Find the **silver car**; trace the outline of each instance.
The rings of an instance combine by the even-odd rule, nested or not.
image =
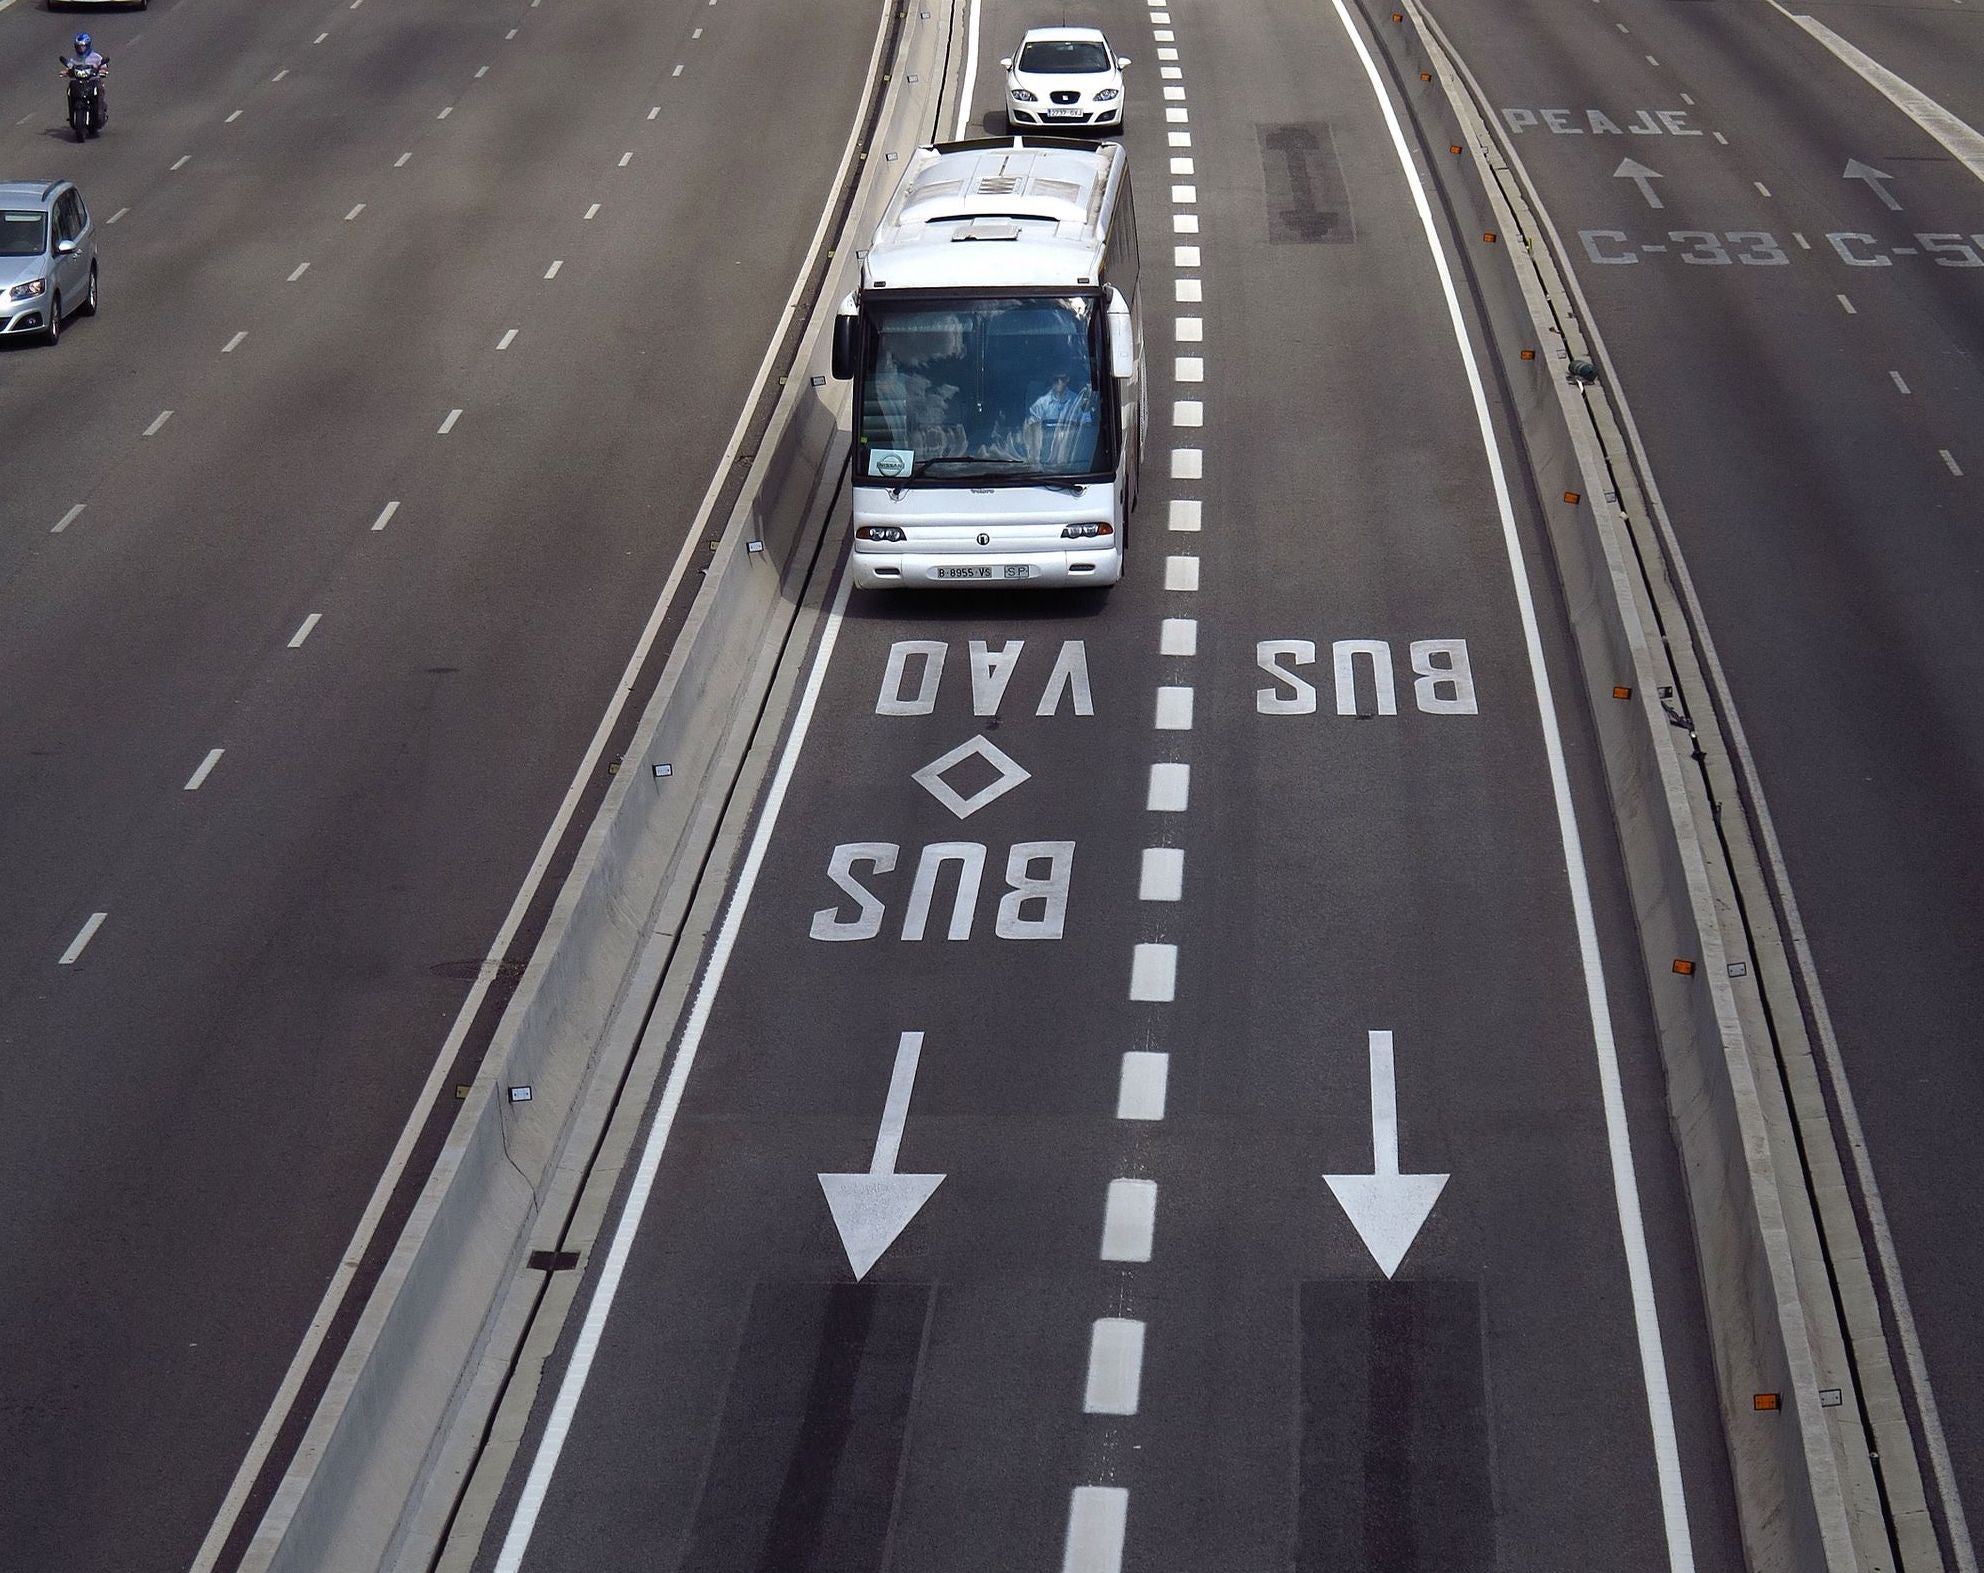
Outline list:
[[[0,338],[37,335],[51,345],[59,341],[64,319],[78,314],[95,315],[98,304],[98,274],[94,226],[79,190],[70,181],[46,182],[0,182]]]

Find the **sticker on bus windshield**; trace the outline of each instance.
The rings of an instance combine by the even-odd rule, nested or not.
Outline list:
[[[870,475],[894,478],[909,475],[913,469],[914,459],[914,450],[896,449],[870,449]]]

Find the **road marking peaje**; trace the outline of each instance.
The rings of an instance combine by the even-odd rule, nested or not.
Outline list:
[[[50,533],[63,533],[75,519],[85,511],[86,504],[79,503],[71,506],[51,529]]]
[[[1111,1182],[1107,1190],[1100,1258],[1109,1261],[1149,1262],[1152,1258],[1158,1186],[1153,1181],[1119,1177]],[[1160,1081],[1157,1094],[1161,1106],[1162,1086]]]
[[[58,965],[66,966],[73,965],[107,917],[107,912],[94,912],[86,921],[79,932],[58,960]]]
[[[1145,848],[1142,853],[1139,888],[1139,901],[1182,901],[1182,884],[1184,872],[1184,854],[1181,848]]]
[[[1123,1120],[1160,1121],[1164,1118],[1168,1077],[1168,1054],[1154,1051],[1128,1051],[1123,1056],[1116,1117]]]
[[[168,408],[157,416],[154,420],[144,431],[142,435],[148,438],[156,434],[166,423],[174,412]]]
[[[247,338],[246,330],[236,332],[223,347],[222,353],[231,353]]]
[[[225,753],[223,748],[214,748],[207,755],[185,784],[183,790],[189,792],[198,790]]]
[[[1128,1491],[1119,1487],[1078,1486],[1072,1494],[1061,1573],[1120,1573],[1126,1526]]]
[[[1166,558],[1165,575],[1165,588],[1170,591],[1195,592],[1200,588],[1200,559],[1195,555],[1173,555]]]
[[[320,621],[322,613],[313,612],[308,614],[289,641],[287,647],[291,649],[300,648]]]
[[[464,412],[462,409],[457,408],[450,411],[438,429],[437,434],[444,436],[450,433]]]
[[[1185,812],[1189,802],[1190,766],[1181,762],[1161,762],[1151,765],[1146,807],[1149,812]]]
[[[1138,1412],[1146,1324],[1141,1320],[1107,1317],[1094,1321],[1084,1398],[1084,1413],[1129,1416]]]
[[[399,509],[400,503],[397,499],[387,502],[370,528],[374,532],[383,531]]]
[[[1160,626],[1160,654],[1169,657],[1189,657],[1197,655],[1197,619],[1170,617],[1162,620]]]

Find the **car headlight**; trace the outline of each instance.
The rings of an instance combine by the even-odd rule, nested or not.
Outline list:
[[[14,286],[10,289],[8,298],[12,300],[26,300],[43,295],[47,288],[47,281],[43,279],[35,279]]]
[[[1107,102],[1115,100],[1119,95],[1119,90],[1115,88],[1106,88],[1097,92],[1094,96],[1096,102]]]
[[[1037,101],[1037,95],[1031,91],[1021,87],[1014,86],[1009,88],[1010,97],[1015,101],[1031,103]]]

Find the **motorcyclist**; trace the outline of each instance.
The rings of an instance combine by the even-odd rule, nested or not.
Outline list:
[[[78,67],[97,70],[101,78],[98,89],[98,124],[108,123],[107,89],[108,59],[94,48],[92,36],[86,32],[77,34],[74,40],[75,55],[60,57],[62,74],[67,78]]]

